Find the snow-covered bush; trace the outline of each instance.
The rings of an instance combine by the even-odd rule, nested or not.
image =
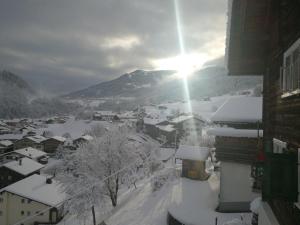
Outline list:
[[[154,192],[159,190],[167,183],[179,177],[179,176],[175,168],[169,168],[162,171],[151,178],[151,183],[152,191]]]

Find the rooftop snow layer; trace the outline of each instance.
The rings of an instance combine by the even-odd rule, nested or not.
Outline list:
[[[2,140],[1,142],[0,140],[0,145],[7,147],[11,146],[13,143],[11,141],[7,140]]]
[[[24,157],[26,158],[19,159],[17,162],[16,160],[8,162],[9,163],[3,164],[3,167],[5,167],[9,169],[25,176],[30,174],[44,167],[45,166],[31,159]],[[20,159],[21,161],[21,162],[19,161]]]
[[[218,122],[254,122],[261,121],[262,119],[262,97],[247,97],[243,96],[245,97],[232,97],[227,100],[211,117],[211,121]]]
[[[149,118],[145,117],[144,120],[144,124],[155,125],[165,121],[167,120],[164,118]]]
[[[81,138],[87,141],[90,141],[94,139],[91,135],[83,135]]]
[[[263,137],[263,130],[257,130],[239,129],[224,127],[219,127],[217,128],[212,128],[207,130],[207,134],[216,136],[233,137],[241,137],[256,138],[258,135],[259,132],[259,137]]]
[[[56,140],[60,142],[65,142],[66,140],[66,138],[59,136],[55,136],[51,137],[51,138]]]
[[[172,123],[176,123],[174,124],[180,123],[189,119],[193,119],[191,118],[201,120],[203,120],[197,116],[191,115],[182,115],[180,116],[179,116],[175,118],[174,118],[169,122]]]
[[[17,153],[32,159],[36,159],[43,156],[47,155],[48,154],[44,152],[31,147],[26,147],[28,148],[24,148],[16,150],[14,151]]]
[[[184,145],[180,145],[175,155],[175,158],[189,160],[199,160],[204,161],[207,159],[209,152],[208,148],[206,147],[192,146]]]
[[[157,129],[158,128],[163,131],[168,132],[172,132],[176,130],[173,125],[169,125],[171,124],[167,125],[157,125]]]
[[[4,188],[0,190],[0,192],[6,191],[41,203],[51,206],[55,206],[61,202],[66,198],[66,194],[61,191],[61,186],[57,181],[53,180],[51,184],[47,184],[46,181],[46,177],[39,175],[35,174],[31,176],[13,184]]]
[[[34,135],[36,136],[27,136],[26,138],[31,140],[37,143],[41,143],[41,142],[46,140],[48,139],[44,137],[39,135]]]

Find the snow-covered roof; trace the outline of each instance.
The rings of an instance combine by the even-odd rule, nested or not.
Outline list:
[[[164,118],[149,118],[145,117],[144,120],[144,124],[153,125],[155,125],[163,122],[167,120]]]
[[[209,149],[206,147],[193,146],[185,145],[180,145],[175,155],[175,158],[189,160],[198,160],[205,161],[207,158],[209,154]]]
[[[107,116],[113,116],[118,114],[111,111],[98,111],[94,114],[96,115]]]
[[[54,136],[50,138],[53,139],[54,139],[60,142],[65,142],[66,140],[67,139],[61,136]]]
[[[0,145],[5,146],[3,147],[8,147],[12,145],[14,143],[8,140],[0,140]]]
[[[32,200],[35,201],[51,206],[55,206],[60,203],[64,200],[66,199],[66,195],[62,190],[61,185],[57,181],[52,179],[52,183],[47,185],[46,181],[47,177],[35,174],[31,176],[15,183],[4,188],[0,190],[0,192],[2,192],[6,191]]]
[[[31,140],[37,143],[41,143],[41,142],[46,140],[48,139],[44,137],[39,135],[34,135],[36,136],[27,136],[26,138]]]
[[[169,124],[167,125],[157,125],[157,129],[158,128],[163,131],[168,132],[172,132],[176,130],[173,125]]]
[[[14,151],[19,154],[27,157],[32,159],[36,159],[43,156],[47,155],[48,154],[44,152],[31,147],[28,147],[26,148],[19,149]]]
[[[90,141],[94,139],[91,135],[84,135],[79,138],[81,138],[87,141]]]
[[[219,127],[217,128],[212,128],[207,130],[207,134],[211,135],[229,137],[241,137],[256,138],[258,135],[259,133],[259,137],[263,137],[263,130],[255,130],[243,129],[239,129],[224,127]]]
[[[193,115],[181,115],[177,117],[172,119],[170,122],[171,123],[177,124],[185,121],[189,119],[195,119],[203,121],[200,117]]]
[[[19,159],[18,161],[14,160],[7,163],[3,164],[3,167],[5,167],[9,169],[25,176],[41,169],[45,166],[31,159],[24,157],[26,158]],[[21,160],[21,164],[20,162],[19,160]]]
[[[5,122],[0,121],[0,126],[7,126],[7,124],[3,123]]]
[[[227,100],[211,117],[211,121],[218,122],[254,122],[261,121],[262,119],[262,97],[249,97],[245,96],[243,97],[232,97]]]

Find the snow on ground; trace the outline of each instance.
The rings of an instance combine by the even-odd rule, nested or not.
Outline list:
[[[163,188],[153,194],[150,183],[146,184],[141,191],[132,197],[128,203],[121,207],[109,218],[104,221],[108,225],[141,225],[167,225],[167,216],[168,210],[179,219],[180,219],[187,224],[201,225],[214,224],[215,218],[218,217],[218,224],[222,224],[235,218],[240,218],[242,214],[233,214],[229,213],[225,214],[218,213],[214,211],[217,205],[219,186],[219,178],[214,174],[209,180],[204,182],[198,181],[194,181],[184,178],[178,179],[166,184]],[[250,222],[250,214],[243,214],[245,220]]]
[[[44,130],[51,131],[54,135],[59,136],[61,136],[66,133],[69,133],[73,139],[75,139],[81,136],[88,130],[90,130],[93,125],[99,124],[105,126],[103,127],[108,127],[112,124],[106,121],[96,121],[80,120],[76,120],[72,117],[69,119],[64,123],[62,124],[49,124],[47,128],[39,128],[37,132],[41,134]]]
[[[159,160],[164,161],[166,161],[172,158],[175,154],[175,149],[173,148],[160,148],[159,155]]]
[[[165,103],[158,105],[161,106],[167,107],[167,109],[160,109],[156,106],[145,106],[146,113],[151,115],[155,117],[164,118],[169,115],[175,112],[186,113],[190,113],[191,111],[195,114],[199,115],[205,119],[210,119],[210,118],[215,111],[227,100],[234,96],[228,95],[222,95],[224,96],[213,97],[206,101],[192,100],[189,102],[177,102]]]

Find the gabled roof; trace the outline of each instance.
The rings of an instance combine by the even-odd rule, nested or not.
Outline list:
[[[92,141],[94,138],[90,135],[84,135],[74,140],[83,139],[87,141]]]
[[[60,142],[65,142],[66,140],[66,138],[59,136],[54,136],[49,139],[52,139],[56,140]]]
[[[19,149],[14,151],[19,154],[27,157],[32,159],[36,159],[43,156],[47,155],[48,154],[44,152],[31,147],[28,147],[26,148]]]
[[[186,160],[194,160],[205,161],[207,158],[209,154],[209,149],[206,147],[193,146],[185,145],[180,145],[175,155],[175,158]]]
[[[232,97],[227,100],[213,115],[211,118],[211,121],[216,122],[247,122],[254,123],[262,120],[262,97],[248,97],[244,96],[246,97]]]
[[[190,119],[194,119],[204,122],[204,120],[198,116],[192,115],[181,115],[177,117],[176,117],[171,120],[170,119],[170,123],[177,124],[185,121]]]
[[[36,136],[27,136],[26,138],[31,140],[36,143],[41,143],[41,142],[46,140],[48,139],[44,137],[39,135],[34,135]]]
[[[14,142],[12,142],[8,140],[0,140],[0,146],[8,147],[14,144],[12,143]]]
[[[24,157],[26,158],[22,158],[17,161],[15,160],[11,161],[7,163],[3,164],[3,167],[7,168],[20,174],[25,176],[35,172],[43,168],[45,166],[31,159]],[[20,160],[22,161],[18,161]]]
[[[53,206],[53,207],[60,203],[64,200],[66,199],[66,194],[62,191],[62,187],[60,183],[55,180],[52,179],[52,183],[47,185],[46,181],[46,177],[39,175],[35,174],[15,183],[4,188],[0,190],[0,192],[4,192],[6,191],[23,197],[38,202],[42,203],[49,206]]]

